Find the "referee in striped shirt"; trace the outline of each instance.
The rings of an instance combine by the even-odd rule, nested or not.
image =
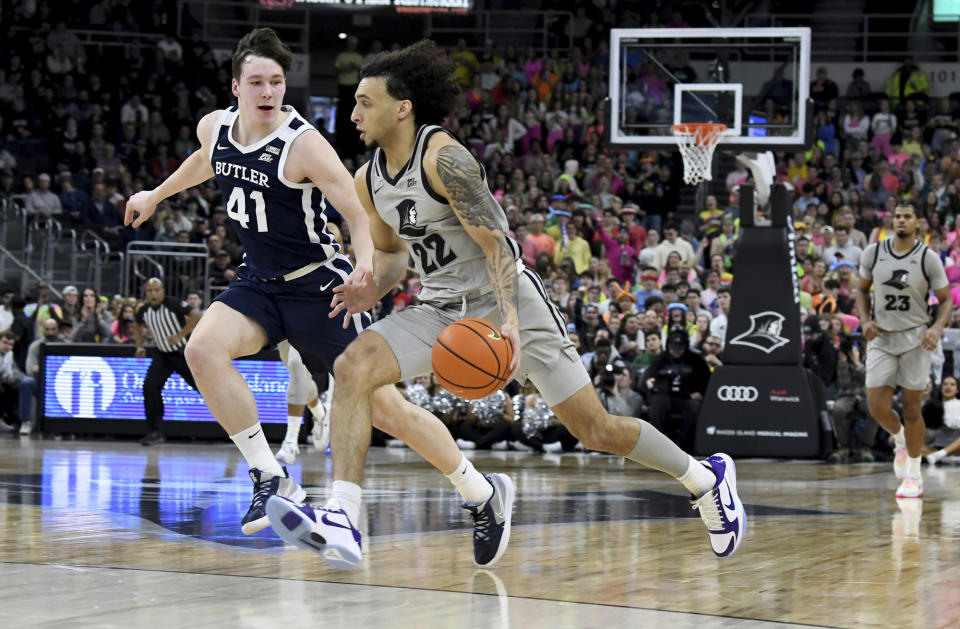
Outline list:
[[[183,351],[189,335],[196,326],[201,316],[198,311],[166,295],[162,282],[157,278],[151,278],[145,284],[146,304],[137,312],[134,333],[136,348],[136,357],[143,357],[147,355],[143,344],[145,328],[150,330],[156,343],[156,350],[151,352],[152,361],[146,375],[143,386],[144,401],[148,432],[140,444],[147,446],[164,441],[159,425],[164,416],[164,405],[161,392],[168,378],[175,372],[181,375],[187,384],[196,390],[194,378],[187,364]]]

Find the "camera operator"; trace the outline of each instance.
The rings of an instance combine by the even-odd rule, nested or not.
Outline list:
[[[602,373],[606,365],[619,357],[612,345],[610,339],[605,336],[596,340],[595,345],[595,351],[584,354],[581,358],[591,378],[596,379],[596,377]]]
[[[689,349],[689,336],[683,328],[677,328],[670,331],[667,337],[667,350],[654,357],[643,375],[649,408],[649,422],[669,436],[681,447],[692,449],[695,426],[711,372],[703,357]]]
[[[621,360],[615,360],[605,365],[595,379],[594,385],[597,390],[598,396],[605,409],[611,414],[630,417],[636,417],[641,416],[644,406],[642,396],[631,388],[632,376],[629,366]]]
[[[803,323],[802,331],[804,339],[803,355],[805,367],[816,374],[825,388],[827,399],[834,399],[836,392],[837,368],[837,351],[828,335],[824,331],[819,318],[815,315],[809,315]]]
[[[879,424],[870,418],[866,402],[865,369],[853,336],[843,334],[840,339],[836,370],[837,394],[832,413],[839,448],[828,457],[828,462],[835,463],[845,462],[850,459],[850,434],[852,425],[857,418],[862,416],[865,420],[863,433],[864,437],[859,449],[859,461],[872,463],[875,459],[872,449]]]

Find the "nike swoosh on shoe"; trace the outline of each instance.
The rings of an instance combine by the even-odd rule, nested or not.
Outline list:
[[[354,540],[359,544],[361,540],[360,533],[349,523],[349,519],[344,513],[344,516],[347,520],[348,524],[346,526],[336,522],[334,520],[330,519],[328,513],[324,513],[320,520],[326,525],[346,529],[352,532]]]
[[[724,509],[724,515],[727,521],[732,524],[737,521],[736,506],[729,488],[726,483],[721,484],[720,498],[721,498],[720,502]],[[725,491],[726,496],[723,495]]]

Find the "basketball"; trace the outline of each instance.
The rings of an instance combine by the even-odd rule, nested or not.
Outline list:
[[[466,318],[450,324],[439,335],[432,349],[432,364],[436,381],[452,393],[466,399],[478,399],[488,396],[506,384],[513,353],[512,345],[501,333],[497,326],[481,318]]]

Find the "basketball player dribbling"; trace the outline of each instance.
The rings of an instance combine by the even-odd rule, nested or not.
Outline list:
[[[334,567],[355,568],[362,559],[361,534],[355,525],[360,509],[362,471],[371,429],[370,395],[377,387],[430,372],[432,345],[444,327],[462,317],[481,317],[498,324],[515,349],[510,375],[533,381],[560,421],[589,449],[618,454],[676,477],[690,492],[708,530],[715,555],[722,557],[735,553],[746,531],[746,516],[736,490],[735,466],[729,456],[719,453],[699,463],[643,419],[607,415],[566,332],[560,314],[548,301],[539,277],[522,266],[520,247],[509,237],[505,215],[488,189],[483,168],[470,152],[439,125],[454,109],[459,88],[453,76],[453,65],[432,41],[422,41],[403,50],[379,55],[362,69],[352,118],[367,146],[377,146],[370,161],[359,169],[354,179],[358,195],[369,216],[376,253],[373,281],[337,287],[333,315],[366,311],[402,278],[411,255],[421,276],[420,304],[386,316],[361,334],[334,363],[336,385],[331,415],[331,448],[337,485],[325,507],[302,506],[278,496],[269,498],[267,512],[275,531],[287,542],[317,551]],[[469,507],[494,560],[502,555],[508,534],[513,487],[493,478],[490,499]],[[485,541],[475,540],[475,550]]]
[[[953,305],[943,264],[938,255],[925,245],[922,238],[917,238],[918,212],[914,205],[901,203],[895,207],[893,222],[894,236],[868,246],[860,258],[860,281],[855,297],[858,311],[864,319],[861,323],[864,336],[868,342],[866,358],[866,387],[869,412],[880,425],[893,436],[895,444],[894,472],[901,482],[896,491],[896,498],[918,498],[922,496],[921,451],[924,444],[925,425],[921,412],[924,390],[930,378],[931,352],[936,348],[941,333],[951,320]],[[932,289],[939,302],[936,320],[930,326],[926,299]],[[893,392],[896,386],[901,386],[904,426],[892,406]],[[872,319],[864,315],[871,312],[866,296],[873,286]]]
[[[328,142],[291,107],[283,105],[286,75],[293,55],[270,28],[255,29],[241,39],[234,54],[232,90],[238,105],[206,115],[198,124],[197,133],[202,146],[155,190],[138,192],[128,200],[124,224],[143,225],[161,200],[214,177],[227,203],[227,214],[245,250],[244,264],[237,269],[238,278],[216,300],[201,319],[186,348],[187,361],[207,405],[247,460],[254,485],[251,505],[241,522],[246,535],[269,526],[264,503],[275,494],[297,501],[305,499],[305,492],[276,460],[264,436],[251,391],[231,360],[254,354],[287,338],[312,374],[331,373],[334,361],[370,320],[366,313],[348,313],[341,326],[331,309],[336,286],[370,283],[374,251],[367,216],[358,200],[349,174]],[[374,409],[374,425],[402,441],[446,474],[467,503],[482,500],[490,482],[466,461],[444,425],[430,413],[406,401],[393,384],[373,389],[363,404]],[[352,235],[358,265],[353,268],[327,227],[325,196],[346,217]],[[507,476],[494,475],[509,484]]]

